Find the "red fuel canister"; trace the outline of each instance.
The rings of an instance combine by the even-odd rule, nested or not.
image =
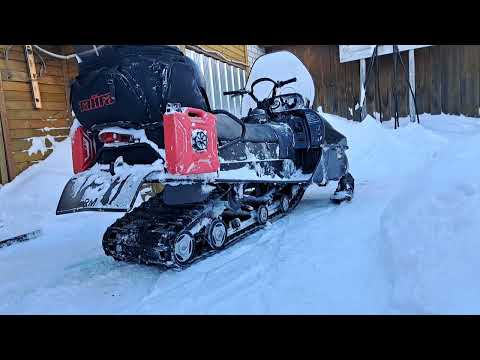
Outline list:
[[[216,121],[216,116],[200,109],[192,108],[183,108],[181,112],[171,112],[163,114],[164,124],[164,136],[167,171],[172,174],[183,175],[210,173],[218,171],[220,167],[218,156]]]

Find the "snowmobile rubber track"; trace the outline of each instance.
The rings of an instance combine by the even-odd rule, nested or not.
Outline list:
[[[148,200],[119,219],[107,229],[103,237],[102,245],[106,255],[112,256],[115,260],[150,265],[156,265],[163,268],[177,270],[182,270],[231,246],[247,236],[256,232],[265,226],[257,222],[228,237],[224,246],[218,250],[212,249],[205,240],[205,232],[201,231],[195,234],[196,244],[195,255],[192,260],[185,264],[180,264],[175,261],[173,252],[174,242],[178,234],[192,228],[199,221],[207,216],[214,202],[224,196],[228,192],[215,189],[203,203],[179,205],[166,205],[158,195]],[[288,213],[277,212],[269,216],[268,221],[272,223],[286,215],[298,205],[307,187],[302,184],[290,201]]]

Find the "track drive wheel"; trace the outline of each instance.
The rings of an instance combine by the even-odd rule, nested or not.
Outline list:
[[[264,205],[260,205],[257,210],[257,220],[260,225],[263,225],[267,223],[268,219],[268,208]]]
[[[283,213],[287,213],[290,207],[290,198],[286,195],[285,194],[281,196],[280,201],[280,212]]]
[[[224,247],[227,237],[227,230],[226,226],[223,221],[219,219],[214,219],[208,228],[207,235],[207,241],[211,248],[215,250],[219,250]]]
[[[173,256],[175,261],[178,265],[182,266],[186,265],[193,259],[195,250],[195,240],[189,231],[183,231],[178,234],[175,240],[173,245]]]

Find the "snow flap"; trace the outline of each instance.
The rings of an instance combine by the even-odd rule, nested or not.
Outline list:
[[[132,173],[124,172],[115,175],[111,175],[109,171],[100,171],[86,171],[70,179],[63,191],[56,211],[57,215],[81,211],[112,211],[125,212],[130,210],[133,206],[141,186],[145,182],[145,178],[152,170]]]

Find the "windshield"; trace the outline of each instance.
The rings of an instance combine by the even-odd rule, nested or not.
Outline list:
[[[276,81],[284,81],[296,77],[298,81],[286,85],[277,91],[277,95],[291,93],[297,93],[301,95],[312,104],[314,100],[315,91],[313,79],[303,63],[294,55],[287,51],[280,51],[261,56],[254,63],[245,88],[250,89],[252,83],[259,78],[266,77]],[[254,94],[260,100],[270,96],[272,91],[273,84],[269,82],[262,82],[254,87]],[[250,108],[255,108],[256,105],[249,95],[243,96],[241,112],[242,117],[247,115]]]

